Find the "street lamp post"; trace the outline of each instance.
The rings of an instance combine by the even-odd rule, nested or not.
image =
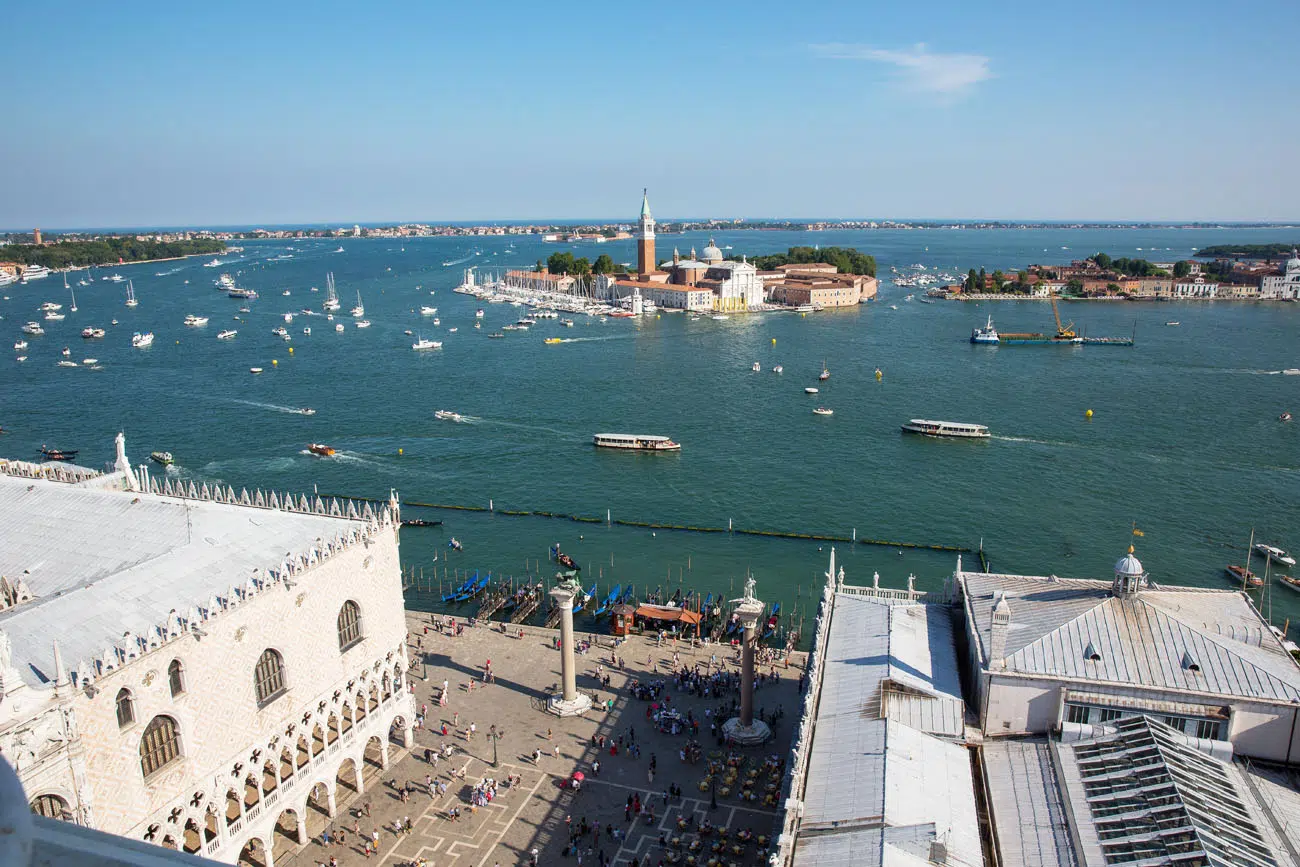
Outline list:
[[[500,735],[495,725],[491,725],[489,732],[489,736],[493,744],[493,753],[492,766],[495,768],[499,766],[498,759],[498,749],[497,745]]]

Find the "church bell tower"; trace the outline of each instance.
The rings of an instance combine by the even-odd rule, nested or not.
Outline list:
[[[648,202],[647,192],[643,189],[643,200],[636,237],[638,256],[638,271],[640,275],[646,275],[656,271],[654,222]]]

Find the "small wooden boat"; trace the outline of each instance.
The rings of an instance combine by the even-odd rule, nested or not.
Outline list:
[[[1225,567],[1225,572],[1229,578],[1240,584],[1244,583],[1245,586],[1255,588],[1263,586],[1263,580],[1253,573],[1241,566],[1233,564]]]
[[[78,450],[53,449],[43,446],[40,451],[44,459],[50,461],[65,461],[69,462],[77,460]]]
[[[1276,576],[1278,580],[1285,585],[1290,587],[1295,590],[1300,591],[1300,578],[1296,578],[1292,576],[1284,574],[1279,574]]]
[[[814,414],[822,416],[829,416],[833,415],[833,410],[829,408],[822,407],[818,407],[813,410]]]
[[[335,449],[327,445],[316,443],[311,443],[308,447],[308,451],[316,455],[324,457],[335,456]]]

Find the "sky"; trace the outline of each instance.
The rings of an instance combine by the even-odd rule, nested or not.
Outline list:
[[[744,217],[919,219],[1300,221],[1298,4],[1295,0],[1092,2],[914,2],[509,3],[103,3],[9,3],[0,66],[7,106],[0,127],[0,226],[10,229],[437,221],[633,219],[646,186],[657,218]]]

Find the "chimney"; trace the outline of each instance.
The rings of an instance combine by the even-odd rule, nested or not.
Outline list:
[[[1007,634],[1011,618],[1011,608],[1004,593],[999,593],[992,612],[992,624],[989,649],[990,663],[1002,660],[1006,658]]]

